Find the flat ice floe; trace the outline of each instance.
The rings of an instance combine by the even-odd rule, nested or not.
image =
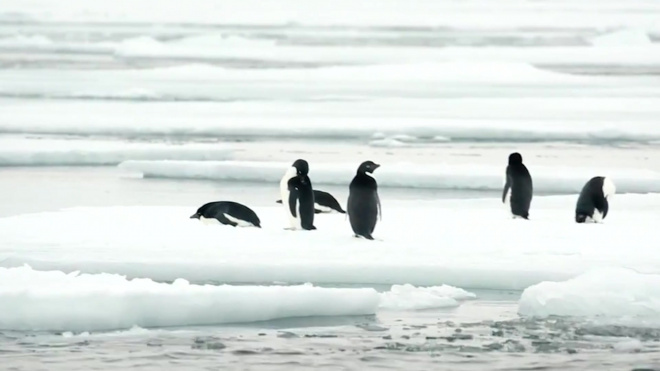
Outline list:
[[[394,163],[383,163],[376,160],[381,166],[374,175],[381,187],[421,188],[432,189],[493,190],[501,191],[503,187],[506,159],[502,160],[502,166],[487,165],[419,164],[402,162]],[[261,182],[277,184],[291,163],[239,161],[125,161],[118,166],[130,173],[138,173],[151,178],[204,179],[231,181]],[[564,193],[578,193],[589,179],[594,176],[610,176],[616,185],[618,193],[637,193],[660,192],[660,173],[654,171],[641,169],[608,168],[605,163],[599,168],[535,166],[532,161],[525,161],[533,177],[535,192]],[[310,167],[310,178],[314,184],[348,186],[361,160],[357,159],[355,163],[312,163]]]
[[[472,98],[432,99],[425,93],[415,99],[382,98],[383,90],[369,86],[357,96],[350,94],[351,87],[339,86],[342,94],[318,92],[318,100],[309,89],[328,86],[306,81],[292,91],[265,90],[248,82],[244,89],[211,84],[214,95],[224,88],[230,99],[249,99],[241,102],[152,102],[84,101],[0,100],[0,133],[34,134],[106,135],[124,138],[149,138],[157,136],[172,138],[192,137],[291,138],[334,140],[362,140],[366,143],[372,140],[403,135],[415,138],[420,141],[441,137],[450,141],[517,142],[525,141],[544,142],[560,141],[585,143],[632,142],[660,141],[660,128],[654,120],[660,113],[658,98],[636,96],[632,97],[515,97],[498,93],[498,98],[483,97],[483,88],[476,88],[467,93],[482,92]],[[199,92],[202,88],[190,81],[189,92]],[[522,90],[515,94],[533,94],[545,89]],[[292,82],[281,85],[284,90],[292,89]],[[613,86],[614,94],[624,94],[621,89]],[[390,93],[401,95],[396,87]],[[244,95],[236,98],[237,91]],[[247,90],[253,88],[255,96]]]
[[[156,160],[191,160],[195,161],[210,160],[226,160],[231,158],[231,151],[216,143],[207,144],[195,143],[178,144],[81,139],[24,138],[25,137],[0,136],[0,166],[53,166],[102,165],[116,165],[129,159]]]
[[[187,326],[262,321],[283,318],[317,316],[364,315],[375,313],[380,298],[374,289],[346,289],[314,287],[310,285],[288,286],[232,286],[192,285],[184,280],[176,280],[171,284],[155,282],[149,279],[128,280],[120,275],[102,274],[93,275],[52,271],[45,272],[33,270],[29,267],[0,269],[0,329],[11,330],[90,331],[129,328],[134,326],[147,327]]]
[[[536,317],[561,316],[595,317],[643,317],[656,319],[660,311],[660,274],[643,274],[631,269],[621,268],[608,268],[590,271],[569,280],[558,282],[543,282],[530,287],[523,292],[519,305],[519,311],[521,315]]]
[[[320,214],[315,219],[316,231],[286,231],[287,221],[282,207],[253,207],[262,221],[262,229],[207,225],[189,217],[199,205],[187,207],[125,207],[77,208],[60,211],[19,215],[0,219],[0,266],[11,267],[27,264],[39,270],[81,271],[87,273],[108,273],[170,281],[180,278],[193,282],[248,283],[280,282],[295,283],[342,283],[405,284],[428,286],[450,285],[461,288],[522,289],[543,281],[562,281],[597,267],[631,267],[647,273],[660,273],[660,260],[656,251],[654,234],[659,220],[660,196],[654,195],[617,195],[610,201],[611,212],[602,224],[584,225],[574,223],[574,209],[577,196],[534,197],[530,220],[512,220],[499,199],[429,201],[419,202],[383,200],[383,216],[374,233],[375,241],[354,238],[349,223],[342,214]],[[250,206],[249,200],[236,200]]]

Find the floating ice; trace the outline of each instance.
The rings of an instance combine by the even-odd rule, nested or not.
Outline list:
[[[175,159],[200,161],[205,160],[225,160],[231,158],[231,151],[217,143],[205,144],[196,143],[178,144],[146,142],[132,142],[101,140],[35,138],[0,137],[0,166],[32,166],[115,165],[130,159],[174,160]]]
[[[643,46],[647,46],[652,44],[652,41],[647,33],[641,30],[635,29],[624,29],[609,33],[596,37],[591,41],[594,46],[607,47],[615,46],[618,47]]]
[[[574,223],[573,212],[577,196],[534,197],[529,220],[512,220],[499,199],[400,201],[383,199],[384,219],[377,224],[373,241],[353,238],[349,223],[342,214],[320,214],[315,219],[316,231],[286,231],[286,218],[281,207],[255,207],[247,200],[235,200],[252,208],[261,218],[263,229],[250,229],[204,224],[189,218],[198,205],[187,207],[122,207],[78,208],[0,218],[0,266],[13,267],[28,264],[39,270],[81,271],[87,273],[111,273],[170,282],[181,277],[192,282],[261,283],[268,282],[348,284],[363,283],[370,284],[430,286],[449,285],[462,288],[521,289],[543,281],[563,281],[595,267],[624,266],[660,274],[654,236],[659,217],[656,211],[660,206],[660,195],[619,195],[610,202],[610,213],[603,224],[585,225]],[[338,202],[345,204],[347,193],[335,192]],[[636,236],[636,243],[630,244],[630,236]]]
[[[29,267],[9,268],[0,268],[0,328],[8,330],[95,331],[136,327],[188,326],[260,321],[292,317],[358,315],[373,314],[378,306],[379,296],[374,289],[348,289],[320,288],[309,285],[293,286],[231,286],[193,285],[179,278],[171,284],[158,283],[148,279],[127,280],[124,276],[105,274],[88,275],[75,272],[68,274],[56,271],[35,271]]]
[[[389,291],[381,293],[380,308],[392,310],[419,310],[435,308],[454,307],[460,305],[459,300],[474,299],[476,295],[459,288],[446,285],[431,287],[417,287],[407,284],[405,285],[393,285]]]
[[[335,87],[320,82],[315,84],[302,80],[295,82],[280,77],[280,82],[242,79],[232,82],[233,76],[209,82],[210,77],[198,76],[203,85],[194,80],[175,81],[174,72],[164,75],[163,80],[137,85],[130,81],[118,81],[103,77],[109,84],[104,89],[95,84],[93,92],[89,87],[88,80],[97,78],[92,75],[74,82],[66,80],[48,85],[44,93],[42,80],[31,71],[17,71],[5,76],[0,70],[0,92],[4,89],[6,94],[35,94],[96,97],[105,94],[110,97],[150,96],[189,100],[211,96],[215,99],[243,101],[227,102],[167,102],[81,101],[18,100],[9,104],[0,102],[0,132],[9,133],[93,135],[107,135],[125,138],[181,137],[297,138],[333,140],[364,140],[365,144],[377,133],[396,139],[404,143],[450,141],[519,142],[556,142],[605,143],[616,141],[644,143],[660,139],[660,128],[654,120],[660,113],[660,105],[657,98],[635,96],[631,97],[591,98],[521,97],[442,99],[404,99],[387,97],[391,94],[401,96],[395,83],[383,87],[349,81],[337,82]],[[356,93],[373,99],[327,100],[326,87],[339,95]],[[483,87],[474,87],[468,92],[482,91]],[[49,77],[49,81],[66,73],[59,71],[55,77]],[[405,82],[418,87],[418,81]],[[319,100],[309,101],[316,94]]]
[[[380,187],[388,187],[441,189],[502,190],[505,164],[500,166],[488,165],[457,165],[445,164],[439,165],[398,162],[385,164],[374,173]],[[274,183],[278,183],[284,171],[291,163],[240,161],[208,161],[202,162],[180,161],[125,161],[118,166],[129,172],[139,173],[146,177],[155,177],[185,179],[206,179]],[[526,162],[533,177],[535,192],[572,193],[579,193],[584,185],[592,176],[603,175],[611,177],[617,188],[617,193],[643,193],[660,191],[660,173],[651,170],[637,169],[558,167],[536,166]],[[314,163],[310,169],[310,177],[315,184],[348,185],[355,173],[358,163]]]
[[[318,0],[284,0],[273,3],[255,0],[225,1],[220,8],[213,0],[191,0],[188,6],[177,8],[178,2],[173,0],[144,0],[138,3],[127,1],[94,1],[64,0],[57,4],[47,0],[3,0],[0,4],[0,16],[44,22],[86,23],[155,24],[179,24],[280,26],[289,24],[321,26],[404,27],[428,27],[465,28],[490,30],[494,28],[514,29],[527,28],[543,29],[552,28],[605,28],[642,25],[649,27],[657,25],[658,4],[652,1],[634,0],[624,2],[607,0],[596,2],[582,0],[567,2],[501,1],[497,2],[483,1],[460,2],[421,0],[411,7],[408,2],[397,0],[364,0],[357,4],[349,0],[328,1]]]
[[[519,313],[526,316],[545,317],[554,315],[559,316],[644,317],[657,317],[660,313],[660,274],[643,274],[630,269],[616,267],[592,270],[576,277],[562,282],[543,282],[525,289],[519,302]]]

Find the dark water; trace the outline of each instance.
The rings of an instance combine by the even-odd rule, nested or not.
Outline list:
[[[134,329],[122,332],[106,333],[59,334],[2,332],[0,343],[4,362],[15,370],[160,369],[251,369],[270,370],[303,369],[358,370],[362,369],[463,370],[546,370],[554,369],[577,370],[649,370],[660,369],[660,329],[625,326],[602,325],[581,321],[557,318],[544,320],[519,319],[515,314],[515,302],[504,300],[476,300],[456,309],[414,312],[384,312],[374,316],[356,317],[303,318],[219,327],[154,329]]]

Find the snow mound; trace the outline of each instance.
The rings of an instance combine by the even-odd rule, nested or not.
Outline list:
[[[96,140],[79,140],[0,137],[0,166],[39,166],[116,165],[129,159],[156,160],[174,159],[199,161],[206,160],[225,160],[231,158],[232,151],[217,144],[189,144],[149,143]]]
[[[543,282],[525,289],[519,303],[519,313],[526,316],[541,317],[555,316],[602,317],[657,317],[660,313],[660,274],[642,274],[630,269],[616,267],[593,270],[563,282]]]
[[[660,195],[617,195],[610,204],[610,213],[603,224],[583,225],[574,222],[573,213],[577,196],[534,197],[530,221],[512,220],[499,199],[400,201],[382,198],[383,218],[376,227],[373,241],[354,238],[349,223],[343,214],[319,214],[315,219],[316,231],[288,231],[283,206],[256,207],[247,200],[234,199],[254,209],[262,222],[262,229],[208,225],[188,217],[205,201],[187,207],[173,206],[152,207],[130,206],[78,208],[0,218],[0,267],[14,267],[28,264],[38,270],[80,271],[86,273],[110,273],[170,282],[181,277],[191,282],[254,283],[274,282],[328,284],[367,284],[431,286],[449,285],[466,289],[473,288],[521,290],[543,281],[563,281],[596,267],[624,266],[660,274],[654,235],[659,221]],[[348,193],[335,192],[334,196],[344,205]],[[629,236],[636,236],[637,241],[631,245]],[[273,191],[273,201],[278,197],[276,186]]]
[[[406,284],[404,285],[393,285],[389,291],[380,294],[380,308],[394,310],[419,310],[436,308],[453,307],[460,305],[459,300],[474,299],[476,295],[459,288],[446,285],[430,287],[416,287],[412,285]]]
[[[423,165],[402,162],[392,163],[375,161],[383,165],[374,173],[380,187],[477,190],[502,190],[506,163],[501,166],[475,165],[427,164]],[[163,178],[194,179],[278,183],[289,163],[241,161],[208,161],[202,162],[180,161],[127,161],[119,164],[120,168],[130,172],[141,173],[144,177]],[[617,188],[617,193],[643,193],[660,191],[660,173],[649,170],[637,169],[554,167],[535,166],[527,163],[533,178],[535,192],[570,193],[579,193],[583,186],[592,176],[605,175],[611,177]],[[311,163],[310,168],[310,177],[314,184],[341,185],[348,185],[353,177],[360,162],[355,163]]]
[[[641,46],[647,46],[653,43],[647,32],[636,29],[624,29],[605,34],[592,39],[592,45],[600,47]]]
[[[108,274],[81,274],[74,272],[67,274],[57,271],[36,271],[27,266],[9,269],[0,267],[0,328],[10,330],[93,331],[140,327],[188,326],[261,321],[281,318],[315,316],[360,315],[375,313],[380,298],[374,289],[349,289],[321,288],[310,285],[290,286],[231,286],[193,285],[182,279],[178,279],[171,284],[158,283],[148,279],[127,279],[123,276]]]

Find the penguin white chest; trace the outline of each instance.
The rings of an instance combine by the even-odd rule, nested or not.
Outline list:
[[[200,216],[199,220],[203,223],[201,224],[210,225],[217,225],[221,224],[217,219],[213,218],[205,218],[204,216]]]
[[[291,229],[302,229],[300,217],[299,202],[296,198],[294,209],[297,212],[295,217],[291,212],[289,201],[290,192],[288,188],[288,184],[289,180],[297,176],[297,169],[294,167],[290,167],[286,172],[282,178],[280,182],[280,189],[282,204],[288,217],[290,223]]]

